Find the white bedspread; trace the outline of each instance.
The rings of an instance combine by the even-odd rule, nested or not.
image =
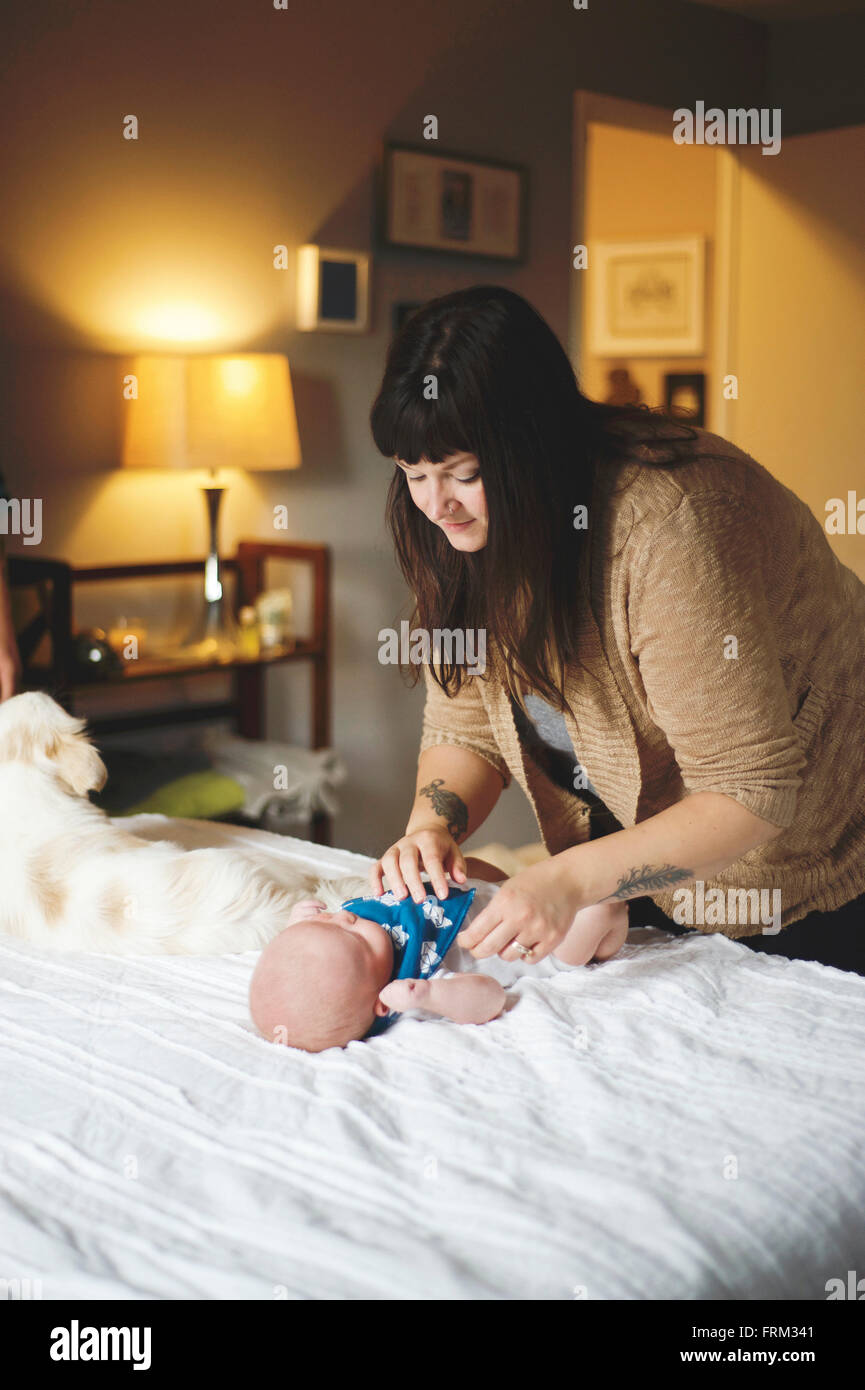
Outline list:
[[[865,979],[812,964],[758,956],[722,937],[672,938],[648,929],[634,933],[619,959],[579,971],[528,970],[513,989],[516,1006],[482,1028],[406,1019],[380,1038],[312,1057],[259,1039],[246,1014],[246,990],[256,954],[200,958],[50,956],[1,937],[0,1279],[40,1279],[44,1298],[824,1299],[827,1279],[865,1270]],[[139,817],[134,827],[191,843],[249,842],[338,874],[366,870],[360,857],[254,832]]]

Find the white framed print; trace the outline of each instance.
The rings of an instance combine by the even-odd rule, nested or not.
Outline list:
[[[705,348],[705,237],[687,236],[658,240],[590,243],[588,250],[589,290],[589,351],[602,357],[702,356]]]
[[[302,331],[317,331],[326,330],[351,333],[367,332],[369,319],[369,255],[352,250],[322,247],[314,244],[304,244],[297,249],[297,328]]]
[[[521,262],[527,258],[527,171],[524,166],[452,152],[388,143],[383,150],[380,182],[379,215],[380,240],[383,246]]]

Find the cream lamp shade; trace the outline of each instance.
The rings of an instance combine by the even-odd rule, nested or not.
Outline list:
[[[134,359],[131,377],[127,379],[122,466],[155,469],[210,470],[212,482],[202,490],[207,512],[209,534],[200,616],[179,649],[206,663],[233,661],[237,648],[235,620],[221,581],[218,532],[220,511],[225,488],[216,481],[220,469],[255,471],[296,469],[302,461],[288,360],[280,354],[184,356],[142,355]]]
[[[251,471],[288,470],[301,466],[301,451],[288,360],[281,354],[181,356],[139,355],[132,362],[133,388],[126,401],[122,463],[123,467],[215,470],[227,468]]]

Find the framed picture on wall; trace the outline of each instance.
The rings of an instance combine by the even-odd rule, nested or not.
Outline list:
[[[669,411],[673,409],[680,413],[687,413],[692,423],[701,428],[705,427],[705,390],[706,378],[704,373],[666,373],[664,377],[665,399],[665,408]]]
[[[589,249],[589,346],[594,355],[610,357],[701,356],[704,350],[705,238],[693,236],[651,241],[593,243]]]
[[[412,315],[422,306],[422,301],[402,301],[394,304],[392,314],[392,327],[394,333],[398,332]]]
[[[526,257],[527,170],[520,166],[453,153],[389,143],[383,150],[379,215],[381,242],[385,245],[520,262]]]

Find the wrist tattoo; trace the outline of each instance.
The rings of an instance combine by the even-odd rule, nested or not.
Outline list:
[[[427,796],[431,799],[434,813],[446,819],[448,832],[458,841],[466,832],[468,825],[468,810],[465,804],[457,794],[444,788],[444,778],[436,778],[419,790],[418,796]]]
[[[619,881],[616,890],[599,901],[618,900],[625,900],[632,897],[662,891],[673,884],[693,878],[694,870],[677,867],[668,864],[660,867],[645,866],[632,868]]]

